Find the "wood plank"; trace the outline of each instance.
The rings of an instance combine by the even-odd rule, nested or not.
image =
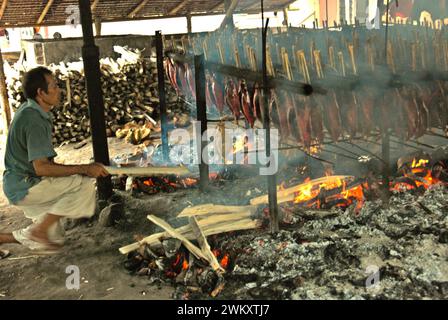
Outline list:
[[[189,207],[185,208],[177,217],[185,217],[202,215],[215,214],[232,213],[236,213],[255,212],[257,208],[256,206],[230,206],[220,205],[208,204],[198,205],[199,206]]]
[[[203,259],[207,261],[207,257],[203,254],[201,250],[188,240],[188,239],[178,232],[167,223],[163,220],[152,215],[148,215],[147,218],[154,223],[159,226],[166,230],[173,238],[176,238],[182,241],[182,243],[195,257],[199,259]]]
[[[352,176],[332,176],[330,177],[325,177],[310,181],[311,182],[301,184],[285,189],[286,190],[277,191],[278,203],[282,203],[294,200],[294,194],[299,191],[303,189],[303,188],[311,183],[313,186],[321,184],[328,181],[329,178],[334,179],[339,179],[343,180],[355,178]],[[258,205],[270,203],[268,201],[268,196],[267,194],[250,200],[251,205]]]
[[[3,0],[2,3],[0,10],[0,20],[1,20],[3,16],[7,6],[8,2],[8,0]]]
[[[105,166],[105,169],[112,175],[117,175],[140,176],[164,175],[187,175],[191,172],[185,167],[119,167]]]
[[[227,221],[223,223],[222,221],[218,223],[214,224],[207,224],[205,220],[203,221],[199,220],[198,223],[201,227],[206,237],[207,236],[228,232],[241,230],[254,229],[261,225],[260,221],[246,218],[229,224]],[[127,254],[133,251],[138,250],[140,246],[147,244],[148,245],[153,245],[159,243],[161,239],[168,238],[169,234],[166,232],[160,232],[149,236],[139,241],[120,248],[119,250],[121,254]],[[190,240],[195,239],[192,231],[190,225],[187,225],[176,229],[177,233],[178,232]]]
[[[206,257],[208,262],[215,272],[220,273],[225,273],[225,271],[221,266],[218,261],[216,257],[211,250],[210,246],[208,243],[205,235],[201,229],[195,217],[194,216],[189,218],[189,223],[194,234],[201,248],[202,252]]]
[[[128,14],[128,18],[133,18],[142,10],[149,0],[142,0],[139,5]]]
[[[36,24],[39,25],[41,24],[49,10],[54,1],[55,0],[49,0],[46,5],[40,16],[37,21]]]

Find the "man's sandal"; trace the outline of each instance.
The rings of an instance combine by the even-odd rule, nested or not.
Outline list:
[[[6,250],[4,250],[0,249],[0,260],[7,258],[9,255],[10,257],[10,251]]]

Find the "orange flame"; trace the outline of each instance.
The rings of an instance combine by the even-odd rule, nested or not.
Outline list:
[[[307,179],[305,183],[301,185],[296,193],[294,201],[295,204],[305,204],[309,207],[314,207],[321,208],[323,204],[322,200],[325,202],[329,201],[348,200],[335,206],[345,207],[357,201],[357,208],[360,208],[365,199],[364,193],[362,185],[357,185],[347,189],[347,181],[340,177],[336,176],[329,176],[314,181]],[[325,196],[324,192],[336,189],[338,188],[342,189],[340,193]]]
[[[145,180],[143,183],[147,186],[153,187],[155,186],[154,182],[150,179],[149,180]]]
[[[229,254],[226,254],[221,261],[220,264],[224,269],[226,269],[228,265],[229,261]]]
[[[343,186],[344,181],[340,177],[328,176],[323,182],[319,183],[313,183],[313,181],[308,178],[305,181],[299,188],[299,189],[296,193],[296,197],[293,203],[300,203],[305,202],[311,200],[315,198],[320,194],[321,190],[329,190],[337,188]]]
[[[186,259],[185,258],[182,265],[182,269],[185,270],[187,270],[189,266],[189,265]]]
[[[191,178],[186,178],[182,180],[181,180],[183,184],[185,187],[189,186],[193,186],[197,184],[199,180]]]
[[[426,167],[426,166],[429,162],[429,160],[422,159],[421,158],[417,164],[417,162],[415,158],[414,157],[411,167],[412,168]]]
[[[422,187],[426,189],[433,185],[437,184],[441,182],[440,180],[432,176],[432,173],[430,169],[426,167],[430,160],[425,159],[421,159],[417,161],[417,159],[413,159],[410,171],[404,173],[404,176],[408,178],[413,181],[415,185],[403,182],[397,183],[395,185],[391,186],[391,190],[399,192],[411,190],[415,189],[415,186],[417,186],[417,188]]]

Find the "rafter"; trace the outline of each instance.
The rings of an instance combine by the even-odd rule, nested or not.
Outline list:
[[[220,27],[220,28],[224,28],[225,26],[228,22],[231,17],[232,17],[235,10],[239,2],[239,0],[232,0],[232,1],[226,12],[224,19]]]
[[[0,20],[1,20],[6,9],[8,2],[8,0],[3,0],[2,3],[0,10]]]
[[[171,10],[169,11],[168,15],[173,15],[177,13],[178,13],[178,11],[185,7],[189,2],[189,0],[185,0],[181,2],[177,5]]]
[[[36,25],[40,25],[44,19],[48,12],[50,8],[54,1],[55,0],[49,0],[46,5],[44,9],[41,14],[36,23]]]
[[[92,13],[95,11],[98,4],[100,0],[94,0],[93,4],[92,2],[91,9]]]
[[[212,10],[209,11],[214,11],[221,7],[221,5],[222,7],[225,1],[220,1],[217,5],[210,9]]]
[[[140,12],[147,3],[150,0],[144,0],[142,1],[141,1],[139,5],[128,14],[128,18],[134,18],[138,13],[139,12]]]

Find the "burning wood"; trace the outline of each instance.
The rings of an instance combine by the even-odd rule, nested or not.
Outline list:
[[[240,213],[231,215],[227,214],[210,216],[202,219],[198,218],[198,223],[206,237],[207,236],[234,231],[253,229],[257,228],[261,226],[261,221],[250,217],[250,213]],[[166,232],[163,232],[154,234],[143,239],[138,242],[119,248],[120,253],[127,254],[138,249],[143,245],[155,245],[159,244],[161,239],[165,239],[171,236]],[[192,231],[190,226],[188,225],[176,229],[175,231],[191,241],[196,238]]]

